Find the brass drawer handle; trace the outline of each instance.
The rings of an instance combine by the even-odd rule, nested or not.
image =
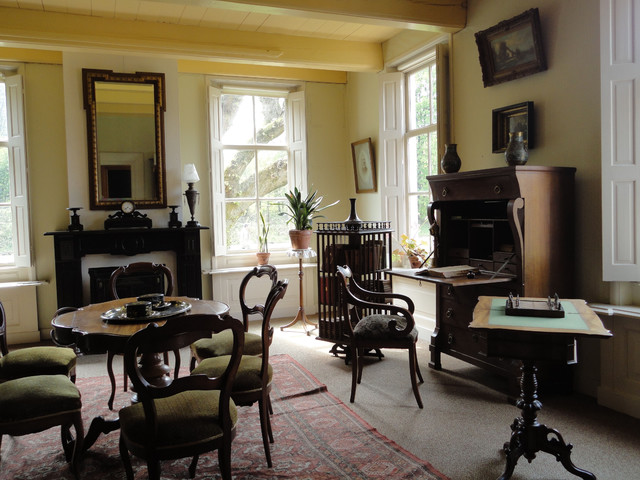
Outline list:
[[[454,338],[452,333],[448,334],[447,341],[448,345],[452,345],[454,342]]]
[[[448,285],[447,288],[447,295],[449,296],[453,296],[454,292],[454,287],[450,285]]]
[[[495,194],[500,194],[502,191],[502,187],[499,185],[495,185],[493,189]]]
[[[446,197],[449,191],[447,187],[443,187],[441,195],[442,197]]]
[[[454,312],[453,308],[448,308],[445,314],[446,318],[449,319],[453,318],[454,314]]]

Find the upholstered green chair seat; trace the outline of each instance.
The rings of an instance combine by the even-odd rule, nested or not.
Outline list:
[[[191,345],[192,355],[201,359],[226,355],[230,355],[232,351],[233,340],[231,332],[227,330],[220,333],[212,335],[212,337],[198,340]],[[245,341],[243,351],[243,355],[262,355],[262,350],[261,335],[245,332],[244,337]]]
[[[243,355],[235,379],[233,383],[232,394],[238,392],[247,392],[262,389],[262,381],[260,376],[262,357]],[[191,373],[193,375],[206,373],[209,376],[219,376],[225,369],[230,360],[230,356],[205,358]],[[271,384],[273,372],[272,366],[268,365],[268,380],[267,384]]]
[[[157,449],[165,445],[174,447],[181,444],[195,444],[220,437],[223,433],[218,413],[219,407],[219,390],[201,391],[187,391],[168,397],[155,400],[157,416],[157,430],[154,439]],[[147,440],[146,435],[145,416],[142,402],[120,409],[119,415],[121,431],[131,442],[141,445]],[[230,399],[230,415],[234,427],[237,420],[236,404]]]
[[[389,322],[394,320],[398,323],[396,328],[401,329],[406,327],[407,323],[404,317],[396,315],[372,314],[361,319],[353,329],[354,336],[364,339],[378,339],[391,340],[395,337],[390,337],[390,331]],[[406,340],[410,338],[415,341],[418,335],[418,330],[414,327],[407,335],[396,338]]]
[[[0,379],[11,379],[34,375],[69,375],[69,372],[75,367],[77,358],[75,353],[71,348],[51,347],[31,347],[27,348],[15,350],[0,358]]]
[[[0,425],[12,422],[27,421],[63,412],[81,409],[81,396],[79,390],[66,375],[37,375],[11,380],[0,384]]]

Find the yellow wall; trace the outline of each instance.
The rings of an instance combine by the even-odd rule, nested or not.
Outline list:
[[[536,133],[535,148],[530,151],[528,165],[576,166],[576,233],[575,237],[576,295],[591,301],[607,301],[609,288],[601,280],[600,128],[599,27],[599,0],[530,0],[514,2],[495,0],[471,0],[469,4],[467,28],[453,35],[452,63],[453,67],[453,137],[458,146],[463,171],[504,166],[504,156],[491,153],[491,110],[526,101],[534,101]],[[527,77],[484,88],[474,34],[534,7],[539,8],[544,50],[547,58],[548,70]]]

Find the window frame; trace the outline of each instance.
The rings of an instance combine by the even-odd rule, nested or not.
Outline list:
[[[23,280],[32,278],[32,253],[28,185],[28,164],[26,142],[25,100],[22,66],[1,66],[0,68],[0,76],[6,87],[7,106],[9,171],[10,179],[10,203],[12,215],[12,238],[14,257],[13,263],[0,264],[0,281]]]

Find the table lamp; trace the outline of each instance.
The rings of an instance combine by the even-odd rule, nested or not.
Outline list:
[[[199,192],[193,188],[194,183],[199,182],[199,177],[196,168],[194,164],[185,164],[183,171],[183,181],[188,184],[188,188],[184,194],[186,198],[191,216],[191,220],[186,223],[186,227],[198,227],[199,223],[194,219],[195,207]]]

